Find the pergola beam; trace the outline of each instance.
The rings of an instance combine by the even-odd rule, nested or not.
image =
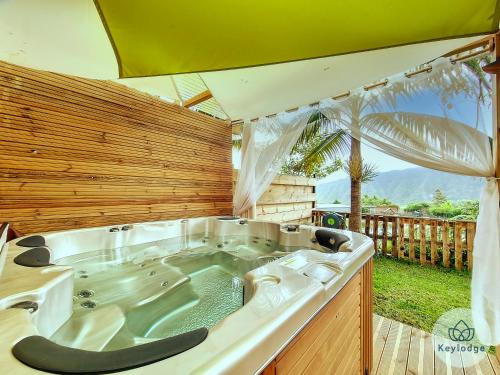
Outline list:
[[[494,98],[495,118],[494,124],[495,123],[496,142],[494,142],[496,145],[496,155],[493,157],[496,157],[496,166],[495,175],[498,179],[500,176],[500,149],[499,145],[500,137],[500,107],[499,109],[500,101],[500,95],[499,91],[500,87],[500,75],[497,70],[495,74]],[[495,37],[495,62],[500,60],[500,33],[497,33]],[[497,357],[500,357],[500,353],[497,352]],[[500,189],[500,180],[498,180],[499,186]]]
[[[500,135],[500,94],[499,90],[500,86],[500,32],[495,35],[495,48],[494,52],[495,56],[495,61],[483,67],[483,70],[487,73],[495,75],[493,78],[495,83],[494,88],[493,94],[494,106],[494,137],[496,148],[496,166],[495,177],[500,178],[500,149],[499,145]],[[499,181],[499,189],[500,187],[500,180]]]
[[[206,90],[190,98],[183,102],[183,107],[188,108],[192,107],[203,102],[212,98],[213,96],[210,90]]]
[[[459,54],[473,50],[477,48],[489,46],[492,51],[495,39],[495,35],[489,35],[484,38],[455,49],[443,55],[442,57],[452,57]]]
[[[496,155],[493,156],[496,157],[496,164],[495,175],[498,179],[500,176],[500,149],[499,145],[500,133],[500,95],[499,91],[500,81],[500,74],[495,74],[494,97],[494,106],[495,116],[494,123],[495,128],[493,129],[496,148]],[[498,61],[500,60],[500,32],[496,34],[494,41],[495,43],[495,60]],[[497,345],[496,350],[496,357],[500,362],[500,345]],[[498,180],[498,185],[500,190],[500,180]]]
[[[500,35],[497,33],[494,40],[495,44],[495,48],[494,53],[495,57],[495,61],[483,67],[483,71],[494,75],[493,80],[494,78],[493,102],[495,103],[493,107],[494,113],[493,129],[494,149],[496,161],[495,176],[500,179],[500,149],[499,145],[500,135],[500,111],[499,107],[500,103],[500,95],[499,91],[500,83]],[[499,361],[500,359],[500,345],[496,345],[496,356]],[[498,186],[500,190],[500,180],[498,180]]]
[[[495,41],[495,48],[494,53],[495,57],[495,61],[483,67],[483,70],[488,73],[495,75],[493,78],[494,79],[493,102],[495,103],[494,107],[493,135],[496,155],[493,156],[496,158],[496,163],[495,176],[500,179],[500,149],[499,145],[500,135],[500,91],[499,93],[500,84],[500,32],[495,35],[494,43]],[[496,345],[496,356],[500,361],[500,345]],[[500,190],[500,180],[498,180],[498,185]]]

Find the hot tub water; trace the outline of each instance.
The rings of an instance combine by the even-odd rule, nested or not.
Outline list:
[[[229,236],[214,238],[202,236],[181,237],[113,249],[98,250],[58,259],[57,265],[71,265],[75,270],[73,315],[50,339],[62,345],[89,350],[114,350],[184,333],[200,327],[212,327],[227,316],[243,306],[243,277],[245,273],[287,254],[276,242],[257,237]]]

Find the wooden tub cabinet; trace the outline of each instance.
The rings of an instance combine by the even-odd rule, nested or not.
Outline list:
[[[260,375],[272,375],[305,374],[324,375],[328,374],[337,375],[367,375],[371,373],[372,359],[372,281],[373,261],[371,258],[363,267],[337,294],[329,303],[320,310],[317,314],[277,356]]]

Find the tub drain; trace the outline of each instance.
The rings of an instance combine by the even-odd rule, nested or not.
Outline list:
[[[85,308],[89,308],[92,309],[96,307],[96,303],[90,300],[89,300],[87,301],[86,301],[82,303],[81,302],[81,306]]]
[[[82,290],[78,292],[78,297],[83,298],[88,298],[94,295],[94,291],[90,290]]]

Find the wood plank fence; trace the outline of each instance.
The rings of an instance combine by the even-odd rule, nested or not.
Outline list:
[[[316,181],[311,178],[284,175],[280,175],[275,178],[270,186],[258,200],[256,208],[257,218],[262,220],[300,224],[311,224],[312,218],[312,210],[316,201],[315,192]]]
[[[396,215],[384,215],[362,214],[362,232],[374,240],[376,254],[418,262],[423,265],[429,264],[434,265],[440,265],[447,268],[454,268],[458,270],[472,270],[473,264],[473,245],[476,228],[476,221],[455,221],[436,218],[400,216]],[[315,225],[321,225],[320,219],[322,212],[315,211]],[[347,222],[349,214],[342,214]]]
[[[316,179],[297,176],[283,175],[279,175],[274,178],[271,184],[258,200],[256,204],[256,218],[260,220],[294,224],[312,224],[312,211],[315,205],[316,196],[315,191],[316,183]],[[234,191],[238,173],[238,170],[233,170],[233,191]]]

